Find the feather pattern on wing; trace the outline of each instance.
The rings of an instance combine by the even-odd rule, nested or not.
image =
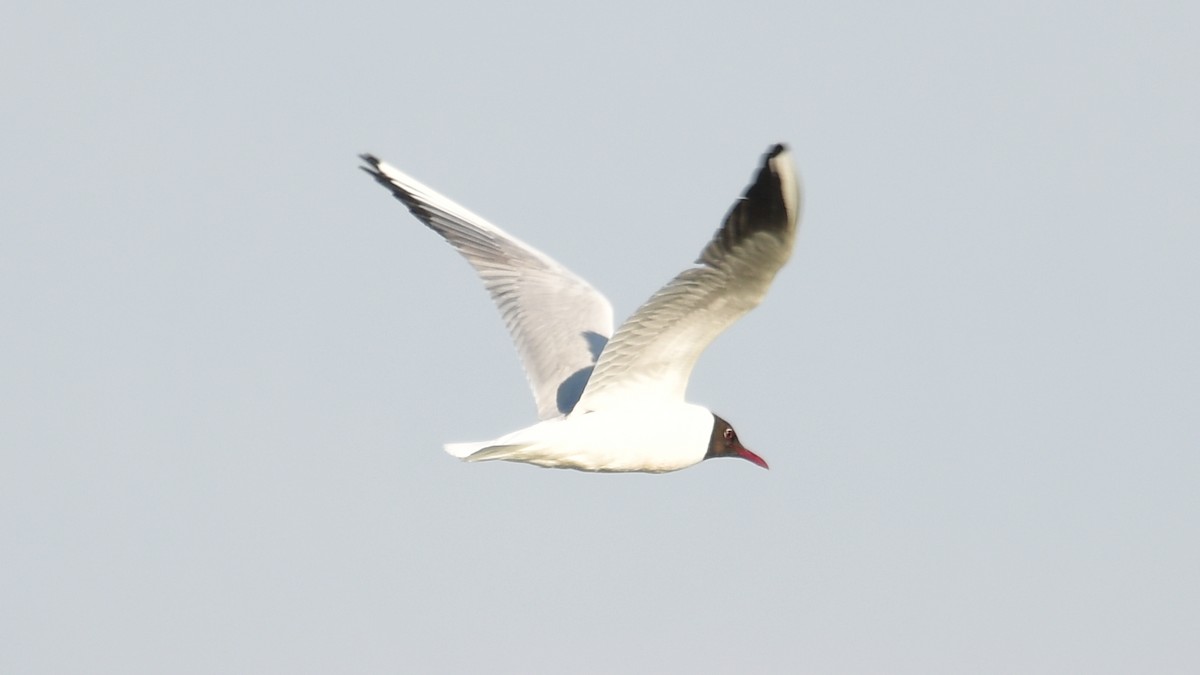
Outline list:
[[[575,410],[582,412],[650,400],[683,400],[691,371],[703,350],[724,330],[760,303],[776,274],[790,256],[796,233],[801,201],[799,186],[789,153],[783,145],[776,145],[767,153],[751,185],[731,209],[718,231],[702,252],[694,267],[686,269],[656,293],[620,327],[600,356],[590,380]]]
[[[363,168],[407,207],[413,215],[448,241],[478,271],[515,343],[533,392],[540,419],[549,419],[572,411],[613,328],[612,307],[606,298],[585,281],[540,252],[397,169],[371,155],[361,155],[366,164]]]

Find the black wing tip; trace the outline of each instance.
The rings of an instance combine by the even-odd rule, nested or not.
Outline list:
[[[408,204],[408,193],[387,176],[381,168],[382,160],[370,153],[362,153],[357,156],[366,164],[358,167],[361,170],[365,172],[373,178],[380,184],[387,188],[398,198]]]
[[[759,232],[767,232],[785,237],[796,228],[796,215],[790,211],[784,182],[790,172],[787,166],[774,161],[789,150],[784,143],[777,143],[771,146],[744,192],[731,208],[716,235],[702,253],[698,262],[715,265],[725,251],[729,251],[745,239]]]
[[[389,177],[382,168],[383,161],[369,153],[363,153],[358,156],[366,164],[358,167],[358,168],[368,174],[377,182],[386,188],[411,209],[415,206],[408,191]]]
[[[382,171],[379,171],[379,166],[382,161],[379,161],[379,157],[375,156],[370,153],[360,153],[359,158],[366,165],[359,167],[374,179],[381,181],[385,179]]]
[[[390,191],[395,198],[402,202],[411,213],[427,225],[433,226],[429,223],[430,215],[428,211],[412,194],[407,188],[390,178],[381,168],[382,160],[370,153],[360,153],[359,158],[366,164],[358,167],[358,168],[368,174],[378,183]]]
[[[775,199],[782,201],[783,185],[782,187],[781,165],[774,161],[789,151],[785,143],[777,143],[772,146],[764,157],[761,166],[743,195],[743,199],[749,199],[753,197]]]
[[[381,173],[379,169],[381,162],[377,157],[369,153],[360,153],[358,156],[367,166],[359,166],[360,169],[374,176],[378,176]]]

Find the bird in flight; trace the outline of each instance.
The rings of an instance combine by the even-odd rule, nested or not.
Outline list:
[[[445,444],[447,453],[467,461],[502,460],[597,472],[668,472],[685,468],[710,458],[739,457],[767,469],[767,462],[743,445],[732,425],[705,407],[685,402],[687,381],[700,354],[725,329],[760,303],[775,276],[791,255],[801,206],[801,191],[788,149],[779,143],[767,150],[751,182],[694,263],[661,288],[613,333],[613,313],[609,301],[592,286],[544,254],[371,154],[362,155],[363,169],[401,201],[416,218],[443,237],[474,267],[498,308],[515,343],[535,399],[540,422],[489,441]]]

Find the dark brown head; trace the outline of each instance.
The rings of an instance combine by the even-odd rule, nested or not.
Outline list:
[[[769,469],[767,463],[759,456],[742,445],[739,440],[736,432],[729,423],[713,413],[714,422],[710,439],[709,447],[704,459],[719,457],[737,457],[745,459],[765,469]]]

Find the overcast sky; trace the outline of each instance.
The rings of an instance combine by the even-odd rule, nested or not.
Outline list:
[[[0,627],[0,673],[1180,673],[1200,671],[1200,85],[1196,3],[555,3],[113,3],[7,2],[0,14]],[[373,152],[543,250],[609,294],[620,320],[698,254],[772,142],[789,142],[803,178],[806,204],[795,254],[762,304],[705,352],[688,393],[729,420],[772,468],[720,459],[671,475],[594,475],[506,463],[464,464],[443,453],[441,443],[487,439],[534,422],[536,412],[507,333],[468,265],[358,169],[356,153]]]

